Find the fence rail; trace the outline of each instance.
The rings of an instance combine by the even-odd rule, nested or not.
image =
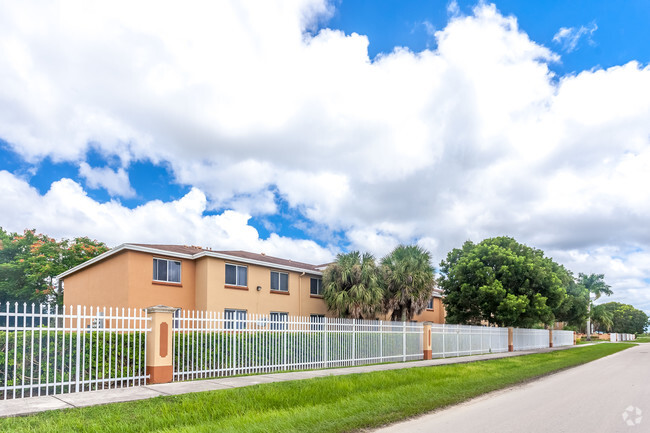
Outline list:
[[[553,347],[570,346],[574,344],[574,331],[558,330],[553,330],[552,335]]]
[[[207,312],[183,311],[181,316],[174,319],[173,353],[174,357],[174,380],[178,380],[304,369],[324,368],[423,359],[422,341],[423,325],[419,323],[300,317],[272,317],[268,315],[250,315],[245,318]]]
[[[508,352],[508,328],[501,328],[480,326],[460,325],[432,324],[431,328],[432,358],[439,358],[502,352]]]
[[[513,345],[515,351],[528,350],[549,347],[549,331],[545,329],[532,329],[514,328],[513,333]]]
[[[629,341],[637,339],[635,334],[612,333],[611,332],[610,336],[610,340],[611,342],[624,341]]]
[[[148,318],[145,313],[139,310],[73,306],[53,307],[42,305],[12,304],[7,303],[0,316],[0,398],[4,399],[57,394],[142,385],[146,383],[146,346]]]

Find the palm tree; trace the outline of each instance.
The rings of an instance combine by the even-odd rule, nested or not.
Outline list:
[[[587,327],[586,332],[587,336],[587,340],[591,340],[591,294],[595,294],[594,300],[598,300],[603,295],[611,296],[613,293],[609,286],[604,281],[604,274],[588,274],[579,273],[578,279],[578,283],[587,289],[589,294],[589,312],[587,320]]]
[[[613,326],[613,314],[601,305],[595,305],[591,311],[591,318],[596,328],[601,331],[609,332]]]
[[[357,250],[346,254],[338,254],[335,262],[329,265],[323,273],[323,296],[329,310],[341,317],[346,317],[358,319],[363,318],[375,318],[376,314],[381,312],[382,306],[383,292],[379,284],[377,268],[374,257],[366,252],[362,256]]]
[[[384,289],[384,307],[386,311],[391,311],[391,320],[412,320],[415,315],[420,313],[424,310],[432,295],[435,284],[434,269],[431,263],[431,256],[429,252],[416,245],[409,246],[399,245],[391,253],[382,259],[381,266],[382,285]]]

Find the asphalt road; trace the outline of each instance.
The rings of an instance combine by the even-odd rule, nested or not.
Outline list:
[[[650,432],[650,342],[583,365],[519,386],[491,393],[459,405],[377,430],[374,433],[421,432],[434,433],[503,433],[507,432],[526,433],[566,433],[586,432],[590,433],[641,432]]]

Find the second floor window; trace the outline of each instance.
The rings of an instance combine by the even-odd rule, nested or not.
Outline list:
[[[434,308],[434,300],[432,296],[429,301],[427,305],[427,309],[429,310],[433,310]]]
[[[246,287],[247,285],[247,267],[243,266],[230,264],[225,264],[225,285],[239,286]]]
[[[162,282],[181,283],[181,262],[179,261],[168,260],[164,259],[154,258],[153,261],[153,280]]]
[[[322,296],[322,279],[316,278],[311,278],[310,283],[310,294],[313,295]]]
[[[271,272],[271,291],[279,291],[288,292],[288,273],[276,272]]]

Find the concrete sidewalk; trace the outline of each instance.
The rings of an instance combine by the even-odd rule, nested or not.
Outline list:
[[[466,363],[568,349],[585,346],[581,345],[525,351],[490,354],[397,363],[293,372],[273,373],[249,376],[231,377],[150,385],[136,387],[94,391],[46,396],[22,398],[0,401],[0,417],[22,416],[51,410],[75,408],[147,399],[157,397],[207,391],[219,390],[277,382],[362,373],[410,368]]]

